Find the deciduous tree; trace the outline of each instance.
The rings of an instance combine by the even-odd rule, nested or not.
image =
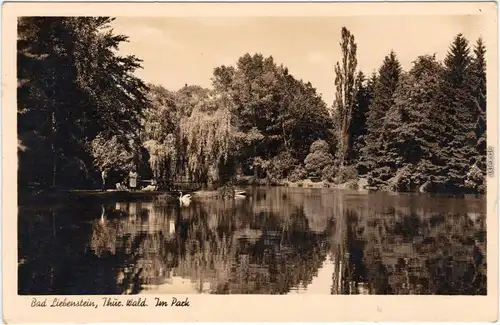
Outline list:
[[[342,57],[342,61],[335,64],[335,72],[336,76],[335,81],[336,90],[335,95],[334,109],[336,109],[335,116],[338,120],[336,124],[337,126],[338,148],[337,152],[340,164],[344,166],[350,150],[351,138],[351,129],[353,122],[353,113],[355,109],[356,95],[359,79],[356,78],[357,59],[356,55],[357,47],[354,36],[347,28],[343,27],[341,33],[341,42],[340,42]]]

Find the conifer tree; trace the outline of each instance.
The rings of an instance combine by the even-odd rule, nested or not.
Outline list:
[[[445,69],[443,91],[444,108],[447,114],[447,127],[446,131],[443,135],[443,154],[446,158],[447,171],[446,175],[447,181],[445,184],[436,184],[441,191],[456,192],[462,192],[467,190],[466,178],[468,173],[476,162],[477,156],[475,126],[479,113],[473,98],[473,90],[472,59],[468,41],[462,34],[458,34],[454,39],[451,45],[448,53],[444,61]]]
[[[356,82],[357,87],[354,107],[352,115],[352,125],[351,125],[349,138],[350,140],[349,144],[348,157],[347,155],[348,160],[356,164],[359,160],[361,153],[361,149],[365,146],[366,126],[366,122],[368,110],[372,95],[372,85],[370,84],[370,80],[367,81],[363,73],[359,72],[356,78]]]
[[[419,189],[423,186],[427,188],[432,177],[440,175],[442,162],[439,158],[440,149],[439,145],[444,119],[443,111],[440,107],[440,88],[443,72],[443,66],[435,60],[435,56],[424,55],[417,58],[411,70],[400,77],[400,83],[394,95],[394,105],[390,108],[385,120],[383,129],[385,142],[385,158],[383,167],[389,168],[391,178],[386,183],[390,189],[398,191],[411,191]]]
[[[383,136],[383,125],[386,114],[394,102],[393,98],[402,70],[401,66],[393,50],[385,58],[383,63],[379,70],[379,73],[374,86],[373,99],[370,105],[366,122],[367,126],[366,146],[363,150],[363,162],[364,168],[371,171],[369,178],[370,186],[375,186],[381,180],[387,180],[390,176],[383,164],[385,152],[385,144]]]
[[[486,84],[486,57],[485,59],[486,50],[485,46],[481,38],[479,38],[476,43],[474,50],[474,57],[472,65],[472,70],[474,81],[474,97],[480,113],[476,125],[476,134],[478,141],[478,148],[481,155],[485,155],[485,144],[486,122],[486,98],[487,93]]]
[[[368,93],[371,100],[373,100],[375,87],[378,80],[378,76],[376,72],[374,71],[369,79],[368,78],[367,85],[367,93]]]
[[[479,37],[474,48],[474,56],[472,64],[472,68],[474,91],[474,99],[479,112],[475,125],[476,136],[477,142],[476,147],[478,158],[476,161],[477,165],[481,172],[479,183],[480,192],[485,190],[486,165],[486,101],[487,97],[486,80],[486,49],[482,39]]]

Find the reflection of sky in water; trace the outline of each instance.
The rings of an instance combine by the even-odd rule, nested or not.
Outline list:
[[[332,279],[332,275],[337,271],[330,255],[327,255],[326,259],[322,264],[317,273],[312,280],[311,284],[305,285],[301,284],[296,287],[291,289],[290,294],[299,294],[303,293],[314,294],[331,294]]]
[[[157,285],[147,285],[144,287],[145,293],[156,294],[191,294],[210,293],[210,283],[200,281],[196,283],[189,279],[178,276],[171,275],[165,279],[165,283]]]
[[[480,198],[451,198],[414,195],[370,194],[327,189],[285,188],[250,188],[251,196],[237,201],[195,200],[188,206],[180,208],[178,200],[165,201],[92,203],[58,208],[31,207],[20,212],[20,293],[98,294],[169,293],[268,294],[434,294],[475,294],[484,292],[486,267],[485,260],[485,201]]]

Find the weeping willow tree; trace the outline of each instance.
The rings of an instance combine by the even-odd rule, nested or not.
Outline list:
[[[239,133],[235,122],[234,109],[234,104],[230,98],[224,94],[212,94],[195,106],[189,118],[184,119],[181,124],[182,136],[186,144],[187,172],[190,179],[199,182],[207,183],[226,184],[230,182],[236,173],[235,158],[239,148]]]
[[[165,140],[161,141],[153,140],[149,140],[144,143],[144,146],[147,150],[149,154],[149,161],[150,167],[153,172],[154,178],[162,183],[168,183],[176,174],[179,161],[179,151],[175,135],[171,134],[168,134]]]
[[[144,118],[142,122],[143,138],[143,145],[149,153],[149,164],[155,178],[161,185],[169,184],[179,171],[182,163],[182,150],[180,140],[180,133],[179,124],[182,117],[182,113],[177,104],[176,94],[160,86],[150,85],[150,91],[148,94],[148,98],[151,104],[145,111]]]

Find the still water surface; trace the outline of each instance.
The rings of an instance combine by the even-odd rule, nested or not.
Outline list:
[[[251,195],[244,199],[226,202],[214,200],[193,201],[188,207],[181,207],[178,202],[154,199],[144,202],[77,203],[48,206],[21,206],[19,214],[19,294],[172,294],[423,294],[472,295],[486,294],[486,202],[484,197],[450,198],[452,197],[377,193],[372,194],[330,189],[257,187],[249,190]]]

